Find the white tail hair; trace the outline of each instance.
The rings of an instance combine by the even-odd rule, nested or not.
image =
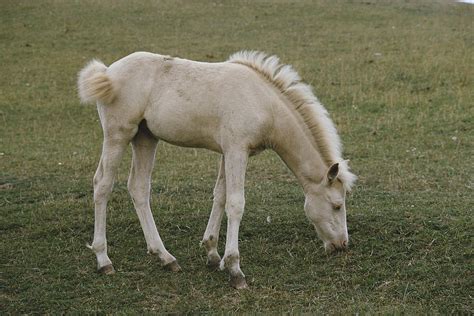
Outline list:
[[[107,67],[101,61],[93,59],[79,72],[78,79],[78,91],[82,103],[94,103],[99,102],[103,104],[109,104],[113,102],[115,98],[115,93],[112,81],[106,74]]]

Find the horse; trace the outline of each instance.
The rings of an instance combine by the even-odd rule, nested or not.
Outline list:
[[[78,92],[82,103],[96,103],[103,132],[102,154],[93,179],[94,191],[95,219],[93,243],[89,247],[96,255],[98,273],[111,274],[115,271],[107,253],[106,228],[106,208],[120,160],[130,142],[132,146],[132,163],[128,183],[128,189],[145,236],[148,252],[157,255],[165,268],[176,273],[181,270],[176,259],[165,247],[155,224],[150,207],[151,174],[154,164],[158,140],[183,147],[204,148],[221,154],[220,165],[213,193],[213,203],[208,223],[201,242],[207,253],[207,265],[218,270],[227,270],[230,276],[230,285],[237,289],[247,288],[245,276],[240,267],[240,255],[238,247],[239,228],[245,206],[244,185],[246,168],[249,157],[267,149],[275,151],[296,177],[305,195],[304,211],[322,241],[326,251],[330,252],[347,249],[349,240],[346,221],[346,193],[351,190],[356,178],[341,155],[341,141],[328,112],[292,67],[281,63],[278,57],[255,51],[241,51],[231,55],[227,61],[212,63],[194,61],[146,52],[135,52],[113,63],[108,67],[98,60],[91,60],[78,74]],[[220,229],[224,211],[227,218],[225,251],[222,259],[217,250]]]

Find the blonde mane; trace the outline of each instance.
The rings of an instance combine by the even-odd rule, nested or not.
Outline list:
[[[338,178],[342,181],[346,189],[350,190],[357,177],[350,172],[346,161],[341,158],[342,145],[336,129],[327,111],[312,92],[312,88],[308,85],[302,82],[300,77],[292,66],[281,64],[277,56],[269,56],[264,53],[255,51],[242,51],[234,54],[229,57],[228,62],[241,64],[249,67],[259,73],[277,88],[290,102],[296,111],[301,117],[313,137],[313,143],[318,150],[325,163],[329,166],[335,163],[339,163],[340,169]]]

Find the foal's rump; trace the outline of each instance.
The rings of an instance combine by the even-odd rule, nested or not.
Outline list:
[[[83,103],[89,103],[93,104],[98,102],[102,105],[109,105],[118,103],[130,107],[143,105],[145,98],[150,95],[150,90],[156,78],[158,65],[163,57],[159,55],[150,53],[138,52],[127,56],[115,62],[108,67],[104,65],[101,61],[93,60],[84,67],[79,74],[78,83],[79,95]]]

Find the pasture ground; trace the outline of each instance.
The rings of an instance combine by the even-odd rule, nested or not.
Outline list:
[[[166,312],[171,313],[253,312],[370,313],[473,313],[473,283],[474,95],[474,6],[443,1],[116,1],[1,1],[0,6],[0,92],[1,236],[0,313],[106,313]],[[155,257],[146,254],[145,242],[126,188],[130,150],[120,169],[108,213],[109,254],[118,273],[110,277],[95,274],[96,257],[84,246],[93,239],[92,178],[100,155],[102,135],[95,107],[79,105],[75,86],[77,73],[90,58],[98,57],[108,64],[134,51],[142,50],[206,61],[221,61],[240,49],[254,49],[276,54],[285,62],[293,64],[330,112],[345,144],[345,155],[360,178],[348,202],[351,251],[328,257],[303,213],[304,197],[298,183],[273,152],[266,152],[250,160],[247,176],[247,207],[241,227],[240,244],[243,270],[247,275],[251,289],[238,292],[228,287],[226,274],[206,270],[204,251],[199,246],[212,203],[212,192],[219,155],[202,150],[184,149],[160,143],[154,175],[152,208],[165,244],[178,259],[185,272],[176,275],[163,270]]]

